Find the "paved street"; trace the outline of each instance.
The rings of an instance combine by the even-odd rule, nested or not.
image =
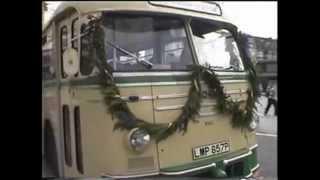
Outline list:
[[[258,145],[259,143],[258,152],[258,159],[260,164],[261,170],[260,175],[265,178],[264,179],[264,180],[271,179],[277,179],[277,137],[271,137],[258,135],[257,137]]]
[[[258,159],[260,163],[261,171],[260,175],[265,178],[263,179],[266,180],[270,180],[277,179],[277,118],[274,114],[274,107],[270,108],[269,113],[268,111],[267,117],[263,115],[265,107],[266,107],[267,103],[267,98],[263,97],[262,96],[259,100],[260,104],[261,103],[258,107],[259,121],[257,131],[257,140],[259,145],[258,150]]]
[[[269,110],[268,114],[265,116],[264,117],[264,112],[265,108],[267,105],[267,98],[265,97],[260,97],[259,100],[260,103],[257,103],[257,107],[259,118],[258,129],[257,131],[261,133],[264,133],[277,134],[277,116],[274,116],[274,109],[273,105]]]

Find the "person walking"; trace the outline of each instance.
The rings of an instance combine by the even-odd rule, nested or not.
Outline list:
[[[271,88],[267,90],[267,94],[266,94],[268,99],[268,103],[264,113],[266,116],[272,104],[274,107],[274,115],[277,116],[278,112],[277,104],[277,100],[276,95],[275,88],[273,85]]]

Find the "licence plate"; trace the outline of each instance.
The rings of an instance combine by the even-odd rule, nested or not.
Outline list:
[[[217,143],[206,145],[205,145],[193,148],[192,150],[193,158],[194,160],[203,158],[219,154],[227,152],[231,151],[230,150],[230,144],[226,141],[222,141]]]

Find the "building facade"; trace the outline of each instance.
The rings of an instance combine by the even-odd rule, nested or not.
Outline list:
[[[251,59],[255,65],[258,78],[259,85],[262,91],[266,91],[266,88],[271,85],[277,86],[277,60],[278,62],[277,55],[277,40],[275,39],[258,37],[249,35],[247,35],[248,41],[248,50],[251,57]]]

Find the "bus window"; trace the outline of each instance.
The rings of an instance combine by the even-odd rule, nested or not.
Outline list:
[[[61,46],[61,69],[62,77],[65,78],[66,78],[67,75],[65,74],[63,64],[63,54],[66,49],[67,49],[68,41],[68,33],[67,26],[63,26],[60,31],[60,33],[61,37],[60,35],[61,40],[60,38]]]
[[[61,51],[62,53],[67,49],[67,45],[68,41],[67,43],[68,37],[67,39],[68,33],[66,25],[65,27],[64,25],[61,29]]]
[[[177,18],[157,16],[148,16],[112,14],[105,14],[104,21],[105,32],[106,36],[105,40],[106,46],[107,62],[112,66],[115,71],[147,71],[170,70],[187,70],[189,65],[193,65],[193,62],[190,51],[190,47],[186,37],[186,34],[183,21]],[[137,63],[136,59],[127,54],[120,51],[110,45],[110,42],[115,45],[132,53],[139,57],[140,60],[146,60],[152,63],[153,67],[150,69],[145,68],[142,64]]]
[[[90,44],[89,45],[91,36],[92,38],[92,33],[88,35],[82,36],[80,39],[81,46],[80,59],[80,70],[81,74],[86,76],[91,74],[95,66],[95,64],[93,60],[92,59],[92,52],[93,54]],[[81,26],[81,33],[84,33],[86,26],[87,25],[83,24]]]
[[[78,18],[75,18],[72,22],[72,38],[71,36],[72,42],[72,48],[75,48],[73,49],[78,50],[78,36],[77,38],[79,30],[78,29]]]
[[[198,52],[198,59],[200,64],[208,64],[218,71],[244,71],[244,69],[237,45],[232,35],[228,30],[219,28],[212,24],[204,23],[200,21],[195,21],[195,20],[191,22],[191,26],[196,49]]]
[[[53,52],[52,37],[52,32],[50,29],[47,34],[44,37],[42,48],[42,79],[45,80],[53,80],[56,76],[55,68],[55,64],[53,56]]]

